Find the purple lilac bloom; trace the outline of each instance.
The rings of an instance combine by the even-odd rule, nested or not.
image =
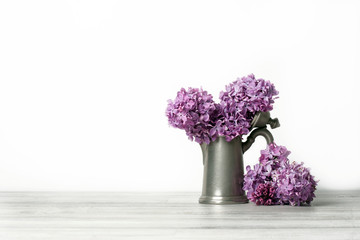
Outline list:
[[[249,133],[250,124],[257,111],[262,111],[264,112],[272,110],[275,97],[278,93],[273,84],[262,79],[256,79],[254,75],[250,73],[247,77],[239,78],[235,81],[227,86],[226,87],[226,91],[220,93],[220,104],[222,111],[223,118],[218,120],[217,125],[220,136],[226,136],[226,140],[229,141],[238,136],[245,135]]]
[[[261,150],[261,155],[259,159],[260,163],[263,165],[271,165],[272,170],[274,170],[282,166],[288,161],[288,157],[291,152],[286,149],[286,147],[282,146],[278,146],[274,143],[270,143],[265,150]]]
[[[250,199],[253,193],[259,184],[266,183],[272,183],[273,181],[274,170],[278,169],[280,166],[284,166],[286,161],[288,161],[287,156],[291,153],[286,148],[282,146],[278,146],[274,143],[270,143],[266,149],[261,151],[261,155],[259,159],[259,164],[254,165],[254,170],[251,170],[251,166],[247,166],[246,169],[247,172],[244,177],[244,184],[243,189],[247,191],[247,197]]]
[[[168,106],[166,112],[170,125],[177,128],[185,130],[190,140],[194,140],[199,143],[209,143],[214,140],[219,136],[225,136],[226,140],[230,141],[236,137],[248,134],[251,126],[251,122],[257,111],[270,111],[274,102],[274,96],[278,94],[273,84],[262,79],[255,79],[255,75],[251,74],[236,81],[226,86],[226,91],[220,93],[220,98],[221,102],[218,104],[214,102],[212,96],[202,89],[190,88],[187,91],[183,88],[179,91],[175,100],[169,100]]]
[[[280,200],[280,204],[289,204],[293,206],[299,206],[302,204],[308,204],[312,201],[315,196],[314,192],[316,189],[317,182],[316,182],[311,174],[309,169],[304,167],[302,162],[299,164],[295,162],[290,163],[292,164],[287,163],[285,167],[277,169],[275,174],[277,178],[275,183],[277,188],[277,196]]]
[[[269,183],[262,184],[264,183],[260,184],[259,184],[255,191],[252,194],[250,200],[256,203],[256,205],[273,205],[277,203],[276,195],[275,192],[275,188]]]
[[[267,184],[274,188],[274,196],[271,197],[271,204],[289,204],[293,206],[298,206],[302,204],[309,204],[315,196],[314,192],[316,189],[317,182],[310,173],[309,169],[304,167],[303,163],[299,164],[295,162],[290,164],[287,156],[291,153],[283,146],[277,146],[274,142],[268,145],[267,149],[261,151],[261,155],[259,159],[259,164],[254,165],[254,171],[248,165],[246,168],[247,172],[244,177],[244,183],[243,190],[247,191],[247,196],[249,200],[257,203],[258,200],[261,205],[263,200],[259,200],[260,198],[256,192],[261,184]],[[261,190],[264,187],[260,187]]]
[[[269,178],[271,175],[271,168],[268,167],[271,165],[265,166],[261,164],[255,164],[253,171],[250,166],[247,166],[246,169],[247,172],[244,177],[244,181],[243,190],[247,191],[247,195],[248,199],[252,200],[252,195],[259,185],[264,183],[271,182]],[[269,172],[270,169],[270,174]]]
[[[189,88],[187,92],[183,87],[177,94],[177,96],[174,101],[170,100],[168,102],[168,106],[166,110],[166,114],[168,118],[169,124],[174,127],[185,130],[188,137],[191,140],[195,139],[196,142],[200,143],[200,144],[204,142],[208,144],[212,141],[216,139],[218,133],[209,131],[214,127],[213,114],[216,113],[216,107],[212,95],[209,94],[201,89],[193,88]]]
[[[237,104],[234,102],[229,101],[227,104],[221,103],[218,105],[220,110],[214,129],[217,131],[219,136],[225,136],[226,140],[230,141],[236,137],[239,136],[245,135],[249,133],[250,126],[250,122],[245,116],[245,109],[241,109],[241,104]]]

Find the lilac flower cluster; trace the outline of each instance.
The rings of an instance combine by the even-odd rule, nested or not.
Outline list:
[[[169,100],[168,106],[166,112],[170,125],[177,128],[184,129],[190,140],[194,140],[199,143],[209,143],[214,140],[219,136],[225,136],[227,141],[231,141],[235,137],[249,134],[250,124],[254,116],[257,111],[270,111],[274,102],[274,96],[278,94],[273,84],[262,79],[255,79],[255,75],[251,74],[232,83],[226,87],[226,91],[220,93],[220,104],[214,102],[211,95],[201,89],[191,88],[187,91],[183,88],[178,92],[175,101]]]
[[[275,188],[270,185],[272,184],[266,183],[264,184],[262,183],[258,185],[256,189],[252,194],[252,198],[254,202],[258,205],[271,205],[273,204],[273,200],[275,196]]]
[[[261,151],[260,163],[255,165],[253,171],[248,165],[246,168],[247,172],[244,178],[244,184],[243,189],[247,191],[247,196],[249,200],[259,204],[269,205],[270,202],[272,205],[279,204],[289,204],[293,206],[298,206],[302,204],[309,204],[315,196],[314,192],[316,189],[317,182],[311,174],[309,169],[304,167],[303,163],[299,164],[295,162],[290,163],[288,157],[290,153],[285,147],[276,145],[274,142],[268,145],[267,149]],[[269,195],[270,188],[274,189],[273,194]],[[265,188],[268,189],[267,195],[263,193]]]
[[[210,130],[214,124],[211,117],[215,113],[216,109],[215,104],[213,100],[211,95],[201,89],[193,88],[189,88],[187,92],[183,87],[177,94],[177,96],[174,101],[170,100],[168,102],[168,106],[166,110],[166,114],[168,118],[169,124],[174,127],[185,130],[186,133],[190,140],[196,139],[194,140],[200,144],[204,142],[208,144],[212,141],[216,139],[216,135],[213,131],[210,135]]]
[[[302,163],[299,164],[295,162],[290,163],[292,164],[287,164],[285,168],[280,168],[275,172],[274,176],[277,180],[276,179],[277,194],[280,204],[289,204],[294,206],[298,206],[304,203],[308,204],[312,201],[315,196],[314,192],[316,188],[317,183],[314,179],[314,177],[310,174],[309,169],[305,168]]]
[[[245,135],[249,133],[251,119],[246,117],[245,113],[244,115],[245,109],[241,107],[242,103],[237,104],[234,102],[228,104],[224,104],[223,102],[218,105],[218,110],[219,108],[216,124],[212,131],[216,132],[220,136],[225,136],[226,140],[230,141],[236,137],[239,136]]]
[[[249,133],[250,124],[257,111],[267,112],[273,109],[272,105],[274,102],[275,97],[278,93],[273,84],[262,79],[256,79],[253,73],[247,76],[248,77],[239,78],[235,81],[227,86],[226,87],[226,91],[220,93],[220,103],[224,117],[222,122],[218,124],[218,129],[224,130],[218,134],[226,136],[226,140],[229,141],[238,136],[245,135]]]

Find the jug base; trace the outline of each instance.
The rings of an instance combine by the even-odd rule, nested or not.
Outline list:
[[[249,202],[246,196],[229,196],[225,197],[217,196],[201,196],[199,199],[199,203],[202,204],[240,204],[247,203]]]

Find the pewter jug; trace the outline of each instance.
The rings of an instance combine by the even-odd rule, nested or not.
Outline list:
[[[214,141],[207,144],[204,143],[200,145],[202,150],[204,170],[203,177],[203,183],[202,194],[199,200],[199,203],[210,204],[222,204],[247,203],[248,200],[243,189],[244,170],[243,155],[251,146],[254,142],[257,136],[263,136],[266,140],[267,144],[273,143],[273,135],[266,129],[266,124],[270,124],[271,128],[275,128],[279,126],[279,121],[276,119],[271,119],[269,112],[258,112],[255,116],[251,124],[251,129],[255,128],[247,138],[247,142],[242,142],[240,137],[235,138],[228,143],[223,136],[219,137]]]

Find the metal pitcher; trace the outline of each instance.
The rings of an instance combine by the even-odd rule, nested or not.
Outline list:
[[[244,170],[243,155],[251,146],[254,142],[257,136],[263,136],[266,140],[267,144],[273,143],[273,135],[266,129],[266,124],[270,124],[271,128],[275,128],[280,126],[278,119],[271,119],[269,112],[258,112],[255,116],[251,124],[251,129],[255,128],[247,138],[247,142],[242,142],[240,137],[235,138],[229,142],[225,141],[225,137],[219,137],[214,141],[209,144],[201,144],[203,159],[204,170],[203,177],[203,183],[202,194],[199,200],[199,203],[206,204],[224,204],[247,203],[248,200],[243,189]]]

